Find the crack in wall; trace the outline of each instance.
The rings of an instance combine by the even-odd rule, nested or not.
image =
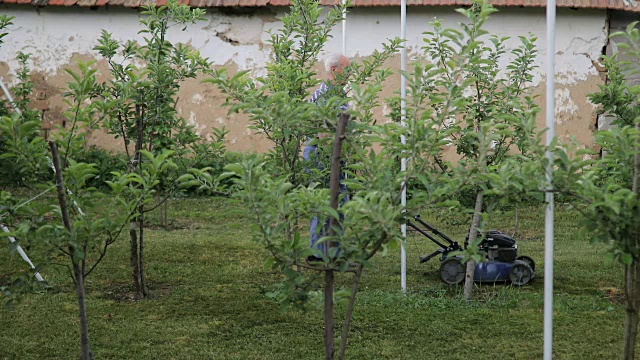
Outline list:
[[[214,35],[219,38],[223,41],[235,46],[240,45],[240,42],[228,36],[226,32],[222,32],[218,33],[215,33]]]

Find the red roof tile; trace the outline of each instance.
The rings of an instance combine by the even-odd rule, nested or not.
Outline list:
[[[31,4],[35,6],[53,5],[103,6],[108,5],[113,6],[138,7],[150,4],[155,4],[159,6],[166,4],[166,0],[38,0],[0,0],[0,3],[6,3]],[[622,0],[557,0],[557,7],[574,8],[585,8],[614,9],[640,13],[640,6],[636,1]],[[244,7],[267,6],[290,6],[290,0],[181,0],[182,3],[195,7]],[[407,0],[407,4],[413,6],[463,6],[471,4],[471,0]],[[531,7],[546,7],[546,0],[489,0],[496,6]],[[353,0],[353,6],[357,7],[382,6],[399,6],[402,0]],[[338,4],[341,0],[320,0],[322,5],[329,6]]]

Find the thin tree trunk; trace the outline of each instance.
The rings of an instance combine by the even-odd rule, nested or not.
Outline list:
[[[477,237],[477,230],[480,224],[482,212],[483,198],[483,193],[481,188],[479,187],[477,191],[474,212],[471,227],[469,231],[468,241],[469,246],[476,246],[475,242]],[[478,165],[481,173],[486,172],[487,162],[487,146],[486,139],[482,130],[479,124],[483,119],[482,117],[475,120],[475,130],[479,136],[480,142],[480,152],[478,161]],[[466,268],[464,288],[464,295],[466,302],[470,301],[473,295],[475,270],[476,264],[475,260],[469,259],[466,264]],[[478,92],[478,100],[480,102],[481,94],[476,82],[476,89]],[[465,243],[465,250],[468,245]]]
[[[63,225],[67,231],[71,231],[71,225],[66,201],[66,197],[65,193],[64,182],[62,175],[62,169],[60,165],[60,161],[58,152],[56,144],[52,141],[49,141],[49,145],[51,152],[52,156],[52,160],[55,173],[56,185],[56,189],[57,195],[62,217]]]
[[[93,356],[90,345],[88,329],[88,322],[86,308],[85,296],[84,277],[80,266],[74,262],[73,266],[76,279],[76,292],[78,304],[80,327],[81,358],[83,360],[92,360]]]
[[[163,220],[164,228],[167,229],[168,229],[168,210],[169,198],[167,197],[163,205]]]
[[[334,356],[334,335],[333,302],[335,275],[333,270],[327,270],[325,273],[324,306],[324,340],[325,360],[333,360]]]
[[[482,212],[483,198],[483,194],[480,189],[477,194],[476,199],[475,208],[471,226],[469,233],[469,242],[470,246],[475,246],[475,241],[477,237],[477,230],[480,224],[481,216]],[[473,295],[473,290],[474,282],[473,282],[476,264],[475,260],[471,259],[467,262],[464,289],[464,294],[465,300],[469,301]]]
[[[639,312],[638,301],[636,300],[638,288],[637,284],[639,276],[640,268],[635,258],[631,265],[625,265],[624,269],[625,269],[624,279],[625,283],[625,294],[626,306],[624,334],[624,341],[622,357],[623,360],[634,360],[635,356],[636,342],[638,330]]]
[[[332,150],[331,160],[330,183],[330,207],[338,211],[339,197],[340,178],[341,170],[340,168],[341,164],[341,155],[342,143],[346,127],[350,117],[346,114],[342,113],[339,118]],[[331,217],[329,223],[329,233],[330,237],[335,236],[335,226],[337,223],[338,219]],[[335,245],[330,242],[328,247]]]
[[[139,299],[143,297],[143,296],[140,284],[140,271],[138,259],[138,240],[137,229],[138,223],[133,219],[130,223],[130,265],[131,267],[134,285],[136,292],[136,297]]]
[[[138,257],[139,265],[140,287],[143,298],[148,295],[148,290],[146,285],[144,265],[144,214],[142,206],[141,208],[139,221],[139,252]]]
[[[139,249],[137,228],[142,229],[142,210],[139,215],[130,222],[130,262],[132,270],[132,275],[136,292],[136,296],[139,300],[145,296],[141,285],[140,268],[138,249]],[[135,106],[136,130],[136,140],[132,172],[136,172],[141,168],[142,156],[140,152],[143,148],[144,138],[144,120],[143,109],[138,105]]]
[[[93,355],[91,351],[88,330],[88,324],[86,312],[85,295],[83,267],[80,266],[74,258],[76,247],[69,245],[68,250],[70,259],[73,265],[77,299],[79,308],[80,332],[81,360],[93,360]],[[49,141],[49,144],[52,156],[52,160],[55,172],[57,196],[62,216],[63,225],[68,232],[71,233],[71,223],[67,206],[64,184],[58,151],[54,142]]]
[[[347,114],[341,114],[339,118],[332,150],[331,161],[330,186],[330,205],[333,209],[338,210],[339,194],[340,163],[342,143],[346,127],[349,117]],[[335,274],[333,270],[325,270],[324,318],[325,326],[324,333],[325,355],[325,360],[332,360],[334,357],[334,323],[333,312],[334,308],[333,299],[335,278]],[[333,238],[336,234],[335,228],[337,224],[338,219],[331,217],[329,221],[329,237]],[[327,245],[327,253],[330,258],[330,262],[333,263],[334,259],[331,255],[331,248],[335,246],[335,242],[331,239]]]
[[[363,264],[359,264],[356,270],[353,281],[352,285],[351,294],[346,312],[342,330],[340,345],[338,356],[338,360],[343,360],[345,355],[346,349],[348,342],[348,338],[352,316],[356,297],[359,287],[359,283],[363,268]]]

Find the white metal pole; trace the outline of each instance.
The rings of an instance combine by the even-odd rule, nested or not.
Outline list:
[[[23,115],[22,114],[21,110],[15,105],[14,100],[11,95],[2,78],[0,76],[0,87],[4,93],[7,99],[14,109],[19,115]],[[35,270],[35,267],[29,258],[20,245],[18,245],[17,250],[23,260],[29,264],[31,268]],[[37,271],[34,275],[38,281],[45,281]],[[1,225],[2,230],[7,233],[10,232],[6,226]],[[15,243],[15,238],[9,237],[10,242]]]
[[[15,105],[14,100],[11,95],[8,89],[4,83],[2,77],[0,77],[0,87],[3,91],[9,102],[17,113],[20,115],[22,115],[22,113],[20,109]]]
[[[346,7],[345,7],[342,14],[343,15],[342,26],[342,54],[346,56],[347,54],[347,48],[346,44],[347,40],[346,33],[346,27],[347,23],[346,18],[347,18]],[[343,7],[346,3],[346,0],[342,0]]]
[[[406,0],[401,0],[401,33],[400,38],[405,41],[404,45],[401,49],[401,93],[401,122],[402,126],[406,126],[406,79],[404,73],[406,70],[407,55],[406,30]],[[406,237],[406,224],[401,224],[401,231],[403,239],[401,246],[401,284],[402,292],[406,294],[406,251],[405,247]],[[403,181],[402,187],[401,204],[403,212],[406,205],[406,185]],[[406,159],[403,155],[401,159],[401,172],[406,172]],[[404,135],[401,135],[401,143],[406,145],[406,139]]]
[[[18,254],[19,253],[23,260],[29,264],[31,268],[35,270],[35,266],[34,265],[19,244],[17,247]],[[38,272],[35,272],[35,276],[37,280],[41,282],[45,280],[41,276]],[[10,232],[6,226],[2,225],[1,226],[2,230],[7,233]],[[10,242],[15,243],[16,239],[10,236],[9,237]]]
[[[553,288],[554,236],[554,196],[552,192],[548,191],[545,194],[546,203],[545,216],[545,254],[544,277],[544,331],[543,360],[552,360],[553,324]],[[546,93],[546,145],[549,146],[555,136],[555,103],[554,99],[555,77],[555,41],[556,19],[556,0],[547,0],[546,18],[547,52]],[[548,161],[546,171],[547,190],[551,191],[552,184],[553,160],[553,152],[547,151],[546,156]]]

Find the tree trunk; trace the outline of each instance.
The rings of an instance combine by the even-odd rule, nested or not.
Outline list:
[[[141,294],[142,292],[142,297],[146,297],[148,294],[148,290],[146,285],[144,263],[144,213],[142,207],[141,209],[139,220],[139,252],[138,256],[139,266],[140,286]]]
[[[330,205],[333,209],[338,210],[339,198],[339,193],[340,163],[342,143],[349,116],[343,113],[339,118],[333,145],[331,159],[330,188]],[[334,286],[335,280],[334,278],[335,274],[333,270],[325,270],[324,317],[325,326],[324,333],[325,355],[325,360],[332,360],[334,357],[334,325],[333,312],[334,308],[333,300]],[[331,217],[329,221],[329,237],[333,238],[336,234],[335,228],[337,224],[338,219]],[[334,258],[331,254],[331,248],[335,246],[335,242],[332,240],[327,243],[327,254],[330,258],[330,262],[334,263]]]
[[[93,356],[90,345],[88,330],[88,323],[86,309],[85,296],[84,277],[80,266],[74,262],[73,266],[76,283],[76,292],[78,304],[80,327],[80,334],[81,356],[81,360],[92,360]]]
[[[140,284],[140,271],[138,259],[138,239],[137,230],[138,222],[134,220],[130,222],[130,265],[131,267],[134,285],[136,292],[136,298],[140,299],[144,296]]]
[[[340,345],[338,356],[338,360],[343,360],[345,355],[351,321],[356,297],[359,287],[359,283],[363,268],[363,264],[359,264],[357,268],[355,273],[354,278],[352,285],[351,294],[346,312],[342,330]]]
[[[141,231],[144,225],[142,221],[143,208],[142,205],[139,209],[139,215],[130,222],[130,262],[134,284],[136,291],[136,297],[141,300],[144,296],[144,292],[141,283],[141,273],[138,249],[139,246],[138,241],[137,227],[139,227]],[[143,148],[144,130],[144,122],[143,109],[138,105],[135,106],[136,122],[136,130],[137,134],[133,164],[129,167],[131,172],[136,172],[141,168],[142,156],[140,152]]]
[[[91,351],[88,333],[88,324],[86,312],[84,278],[84,265],[81,267],[74,258],[76,248],[70,244],[68,247],[68,254],[73,265],[77,299],[79,308],[81,357],[82,360],[93,360],[93,355]],[[67,206],[62,170],[58,153],[57,148],[54,142],[50,141],[49,144],[51,151],[53,165],[55,172],[57,196],[64,227],[70,234],[71,230],[71,223]],[[84,254],[86,257],[86,249]]]
[[[469,246],[476,246],[475,241],[477,237],[477,230],[480,224],[481,217],[482,213],[483,199],[483,194],[481,190],[479,190],[476,197],[476,201],[475,206],[474,213],[471,226],[469,233]],[[466,271],[464,289],[464,296],[466,301],[470,301],[473,295],[474,278],[476,262],[470,258],[466,265]]]
[[[333,145],[331,157],[330,182],[330,207],[338,211],[339,198],[341,166],[341,155],[342,143],[347,124],[349,120],[349,115],[342,113],[339,118]],[[331,237],[335,236],[335,229],[338,219],[331,217],[329,221],[329,236]],[[329,249],[333,246],[332,242],[329,242],[328,247]]]
[[[165,229],[168,229],[168,210],[169,198],[167,197],[163,205],[163,224]]]
[[[325,360],[333,360],[334,356],[334,330],[333,307],[334,282],[335,282],[333,270],[327,270],[325,273],[324,296],[324,342]]]
[[[625,289],[626,311],[624,333],[624,341],[622,359],[625,360],[631,360],[635,359],[635,354],[636,342],[638,330],[639,310],[637,297],[639,276],[640,267],[635,258],[631,265],[625,265],[625,275],[624,273]]]
[[[625,321],[624,336],[624,341],[622,359],[625,360],[635,360],[635,350],[637,333],[638,325],[638,313],[637,309],[631,309],[627,308],[626,311]]]

